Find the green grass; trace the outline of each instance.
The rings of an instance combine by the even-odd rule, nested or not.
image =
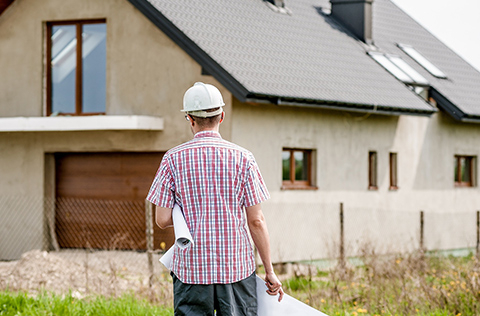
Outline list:
[[[173,309],[158,306],[154,306],[143,300],[138,300],[131,296],[123,296],[119,298],[109,298],[99,297],[80,299],[75,298],[70,294],[63,296],[47,293],[43,293],[33,297],[24,292],[16,293],[8,292],[0,292],[0,315],[83,315],[100,315],[104,316],[115,315],[173,315]]]

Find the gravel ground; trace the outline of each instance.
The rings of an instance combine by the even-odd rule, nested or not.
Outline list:
[[[154,272],[152,287],[149,287],[149,274],[147,254],[129,251],[102,251],[64,250],[57,252],[48,252],[35,250],[25,253],[19,261],[0,262],[0,290],[25,291],[32,293],[36,293],[44,290],[60,294],[71,292],[75,296],[80,298],[90,295],[119,296],[125,293],[132,293],[140,297],[147,298],[152,301],[167,304],[172,304],[172,293],[171,279],[167,271],[158,261],[160,255],[155,255],[153,260]]]

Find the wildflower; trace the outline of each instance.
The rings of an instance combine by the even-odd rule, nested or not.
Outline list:
[[[305,299],[305,303],[308,304],[310,302],[309,299]]]
[[[323,299],[321,299],[321,303],[325,303],[325,300]]]
[[[356,311],[359,313],[367,313],[367,309],[364,309],[360,308]]]

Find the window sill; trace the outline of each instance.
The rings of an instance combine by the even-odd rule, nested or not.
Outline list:
[[[475,188],[475,186],[469,183],[460,183],[456,182],[454,186],[456,187],[454,188]]]
[[[399,187],[397,186],[390,186],[389,189],[389,191],[395,191],[399,190]]]
[[[369,186],[368,189],[370,191],[378,191],[378,187],[376,186]]]
[[[160,117],[132,115],[127,116],[103,115],[95,115],[91,116],[67,116],[45,117],[8,117],[0,118],[0,132],[44,132],[67,131],[96,131],[129,130],[137,130],[160,131],[164,130],[164,119]]]
[[[297,185],[285,185],[285,184],[281,186],[281,190],[318,190],[318,188],[317,186],[313,186]]]

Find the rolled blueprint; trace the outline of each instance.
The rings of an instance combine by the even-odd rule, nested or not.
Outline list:
[[[174,226],[175,242],[173,246],[163,255],[159,261],[170,271],[173,258],[174,248],[176,246],[182,249],[184,249],[194,244],[194,242],[185,220],[183,213],[180,207],[175,203],[172,213],[172,218]]]
[[[281,302],[278,302],[278,296],[273,296],[266,293],[267,287],[264,280],[257,276],[256,281],[257,302],[258,306],[257,313],[260,316],[291,316],[295,315],[308,316],[327,316],[327,315],[313,308],[306,304],[301,302],[286,294],[284,296]]]

